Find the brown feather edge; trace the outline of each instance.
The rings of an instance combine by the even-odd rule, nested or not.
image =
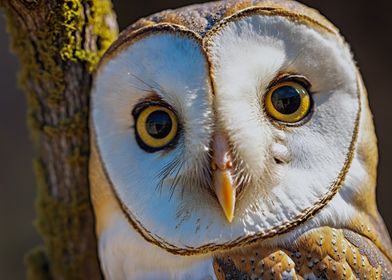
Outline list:
[[[358,85],[358,98],[359,106],[352,138],[346,160],[342,169],[337,179],[328,192],[317,202],[313,206],[306,209],[302,212],[293,220],[272,228],[267,231],[250,236],[241,237],[228,243],[220,244],[211,243],[198,247],[187,247],[181,248],[167,242],[161,237],[152,233],[144,227],[141,223],[132,213],[127,206],[123,204],[119,197],[109,176],[105,165],[100,153],[98,152],[99,158],[102,163],[104,172],[119,204],[126,218],[133,227],[146,241],[156,245],[170,253],[177,255],[189,256],[206,254],[218,251],[225,251],[239,246],[248,245],[264,239],[275,237],[286,233],[295,227],[305,222],[311,218],[323,208],[337,193],[340,189],[345,179],[354,157],[355,146],[358,138],[359,127],[361,111],[361,97]],[[154,35],[158,32],[166,33],[179,33],[193,39],[201,45],[205,51],[208,46],[208,40],[213,34],[218,32],[225,25],[233,20],[254,14],[269,16],[281,16],[306,25],[315,27],[319,30],[327,31],[341,39],[340,35],[331,29],[308,17],[280,9],[262,8],[255,7],[243,10],[229,17],[222,20],[220,24],[208,32],[204,39],[199,35],[183,26],[165,23],[144,27],[128,34],[123,34],[115,44],[110,48],[101,61],[98,69],[123,49],[134,42],[142,39],[150,35]],[[213,73],[211,63],[206,51],[206,58],[211,70],[210,75],[212,84],[212,77]],[[98,151],[99,148],[96,137],[93,138]],[[95,127],[91,125],[92,132],[95,136]]]
[[[254,6],[247,8],[243,9],[227,17],[222,19],[219,23],[206,33],[205,37],[202,40],[207,41],[212,37],[229,23],[243,18],[256,15],[265,16],[274,16],[283,17],[300,24],[306,25],[314,29],[332,34],[338,37],[339,40],[341,37],[337,30],[335,30],[308,16],[303,14],[290,11],[283,8],[273,7],[262,7]]]

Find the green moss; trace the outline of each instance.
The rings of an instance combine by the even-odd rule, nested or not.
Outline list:
[[[93,27],[94,32],[98,37],[98,46],[100,50],[98,53],[98,56],[95,56],[94,60],[91,66],[95,66],[98,61],[97,57],[100,57],[103,55],[104,51],[106,51],[112,43],[117,37],[117,29],[115,33],[106,27],[109,26],[113,26],[115,18],[113,18],[113,14],[108,13],[113,9],[111,2],[105,1],[100,0],[95,3],[97,4],[92,7],[92,11],[93,15],[90,19]]]
[[[72,246],[77,244],[81,234],[83,233],[81,221],[86,214],[91,210],[89,202],[87,190],[83,191],[71,191],[70,201],[66,201],[53,198],[50,194],[50,188],[47,182],[47,170],[43,164],[36,159],[33,164],[37,180],[38,193],[36,203],[37,214],[39,218],[35,223],[38,230],[44,239],[45,245],[48,249],[47,254],[50,261],[50,266],[48,270],[52,275],[61,276],[65,279],[81,279],[78,272],[82,270],[85,261],[93,256],[95,252],[90,252],[87,250],[81,250],[81,248],[73,248]],[[37,275],[35,267],[37,267],[36,263],[41,260],[39,258],[34,260],[30,258],[28,265],[33,265],[33,268],[28,267],[29,275]],[[42,279],[32,277],[27,279]],[[69,256],[69,258],[64,258],[64,256]]]
[[[45,248],[41,246],[40,246],[33,249],[27,254],[26,255],[24,261],[27,268],[28,268],[26,273],[27,279],[31,279],[50,280],[51,278],[49,268],[49,263],[46,252]]]
[[[90,13],[86,19],[84,13],[83,4],[88,1],[66,0],[62,6],[62,11],[64,19],[65,37],[67,41],[63,46],[60,52],[62,59],[74,61],[78,60],[87,62],[89,72],[93,71],[103,53],[117,37],[117,33],[108,28],[108,21],[112,20],[112,5],[109,1],[103,0],[96,0],[94,4],[91,7]],[[83,46],[81,38],[79,36],[75,36],[75,33],[82,33],[85,26],[91,26],[94,34],[97,38],[97,48],[94,50],[88,50]]]
[[[37,183],[37,198],[36,203],[37,219],[35,223],[44,241],[45,247],[32,250],[25,258],[28,279],[82,279],[80,272],[84,270],[86,261],[96,257],[96,252],[88,248],[77,248],[80,236],[92,234],[93,228],[86,228],[82,221],[91,221],[91,208],[87,176],[89,147],[88,138],[88,108],[79,108],[73,104],[72,110],[68,108],[70,95],[79,98],[77,104],[88,104],[88,96],[91,74],[103,53],[117,36],[117,31],[114,27],[112,7],[110,0],[49,0],[47,1],[30,1],[31,5],[24,5],[27,9],[31,8],[33,16],[43,16],[41,24],[33,28],[20,23],[25,19],[18,18],[19,14],[12,9],[5,6],[8,30],[12,38],[11,48],[19,58],[21,66],[19,77],[20,85],[26,93],[28,104],[28,122],[32,132],[34,147],[36,152],[34,167]],[[47,160],[47,147],[43,148],[42,143],[54,143],[58,141],[69,141],[67,153],[59,161],[73,168],[73,174],[80,179],[67,178],[75,183],[74,187],[69,184],[64,197],[59,197],[52,193],[56,187],[49,185],[57,180],[48,180],[54,175],[60,180],[59,174],[54,174]],[[76,69],[81,72],[80,81],[69,81],[68,72]],[[36,13],[44,5],[50,9],[46,14]],[[90,42],[86,43],[86,36],[89,36]],[[79,96],[74,96],[79,89]]]
[[[70,137],[75,137],[79,138],[83,136],[86,132],[88,128],[86,120],[87,110],[81,112],[75,113],[71,118],[62,120],[55,126],[47,125],[42,126],[43,132],[49,137],[63,136]]]
[[[22,66],[22,70],[19,76],[20,83],[26,91],[30,91],[25,86],[27,82],[32,80],[38,82],[41,87],[47,88],[45,102],[50,105],[63,105],[65,88],[65,80],[66,66],[63,62],[72,62],[85,64],[89,72],[93,71],[100,58],[117,36],[117,30],[109,25],[113,18],[112,6],[110,1],[104,0],[87,1],[85,0],[65,0],[54,2],[52,11],[47,14],[46,23],[39,26],[39,29],[34,32],[34,40],[23,30],[10,12],[6,10],[8,21],[8,27],[9,31],[12,35],[12,50],[19,56]],[[85,38],[87,31],[97,43],[87,47],[85,44]],[[90,14],[84,14],[85,10],[84,5],[89,5]]]
[[[72,152],[67,158],[67,160],[71,166],[78,166],[82,165],[87,164],[89,158],[87,153],[80,148],[75,148]]]

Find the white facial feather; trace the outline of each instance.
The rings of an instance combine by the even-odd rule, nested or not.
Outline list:
[[[217,279],[216,266],[222,256],[249,255],[264,249],[287,249],[307,233],[324,226],[357,231],[358,218],[378,219],[373,199],[377,150],[370,110],[368,106],[366,92],[349,48],[333,25],[317,13],[291,0],[241,1],[233,0],[206,4],[160,13],[144,19],[127,29],[112,46],[102,61],[95,78],[91,95],[91,148],[90,167],[91,195],[96,216],[96,227],[99,240],[99,255],[105,277],[112,280],[135,279]],[[169,105],[177,119],[179,131],[173,144],[163,149],[151,151],[142,146],[136,132],[135,112],[148,102]],[[294,125],[279,123],[273,119],[266,101],[269,91],[282,81],[284,75],[302,76],[300,84],[311,94],[312,109],[307,117]],[[220,206],[222,198],[217,191],[216,169],[218,153],[229,159],[226,171],[237,190],[233,222]],[[315,274],[301,275],[315,280]]]
[[[281,17],[256,16],[234,19],[208,38],[206,51],[212,66],[212,82],[209,75],[209,65],[199,41],[188,36],[162,32],[145,36],[126,46],[99,70],[93,94],[93,126],[95,130],[98,148],[108,177],[127,214],[152,237],[176,248],[198,248],[208,244],[224,244],[242,238],[265,233],[290,223],[325,196],[338,178],[346,163],[353,138],[355,123],[359,106],[355,67],[348,49],[332,37]],[[208,150],[215,122],[227,132],[238,160],[251,179],[236,207],[235,218],[233,224],[228,224],[216,200],[203,185],[210,183],[206,171],[209,167]],[[315,110],[310,120],[301,126],[282,131],[274,125],[264,111],[264,96],[268,87],[278,74],[287,72],[303,75],[310,81],[315,105]],[[183,129],[177,146],[167,152],[147,153],[136,143],[131,112],[135,105],[153,92],[158,95],[175,109]],[[172,173],[159,188],[159,173],[179,156],[185,163]],[[176,181],[175,176],[181,176],[188,179]],[[211,81],[214,86],[214,97],[210,87]],[[191,182],[204,182],[195,187]],[[284,163],[276,164],[274,157]]]
[[[108,278],[114,280],[134,279],[153,280],[166,280],[175,279],[179,280],[196,279],[215,279],[212,261],[211,257],[205,256],[183,258],[185,257],[173,255],[152,244],[146,243],[139,233],[135,232],[121,214],[113,217],[110,225],[106,231],[101,235],[99,250],[104,271]]]
[[[201,181],[207,177],[203,170],[209,170],[208,151],[212,124],[211,111],[211,93],[207,61],[196,40],[183,35],[166,34],[162,33],[140,39],[101,68],[96,80],[93,102],[93,121],[97,142],[106,171],[120,200],[131,216],[139,221],[146,229],[154,234],[165,238],[193,211],[198,209],[198,203],[209,205],[215,202],[211,195],[205,196],[208,190],[199,190],[191,185],[184,185],[183,182],[195,182],[197,178],[188,177],[198,175]],[[140,148],[136,142],[132,114],[134,106],[152,93],[156,93],[176,110],[183,129],[179,139],[179,145],[167,153],[149,153]],[[171,172],[161,186],[160,174],[179,156],[184,164]],[[180,235],[173,238],[183,244],[187,244],[187,235]],[[177,176],[184,177],[173,190],[173,183]],[[193,217],[189,224],[195,225],[197,218]],[[188,229],[193,232],[195,227]]]
[[[255,176],[262,176],[252,185],[247,187],[250,193],[242,197],[235,217],[243,220],[242,226],[248,234],[280,227],[291,221],[313,205],[330,190],[344,168],[349,155],[359,110],[358,89],[355,67],[349,51],[339,42],[330,37],[281,17],[269,17],[254,15],[225,24],[223,28],[209,38],[208,51],[212,62],[218,117],[230,134],[237,153],[248,166],[248,171]],[[263,99],[269,85],[279,73],[293,73],[305,76],[311,84],[315,106],[315,110],[309,121],[301,126],[288,128],[283,131],[284,137],[274,137],[280,129],[274,126],[262,110]],[[288,162],[282,165],[276,165],[270,155],[284,154]],[[257,212],[245,208],[255,204]],[[273,176],[272,180],[267,176]]]

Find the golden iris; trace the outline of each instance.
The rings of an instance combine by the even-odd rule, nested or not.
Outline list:
[[[300,121],[305,118],[308,114],[310,110],[311,106],[311,98],[307,90],[303,86],[298,83],[290,81],[286,81],[274,86],[270,89],[266,95],[265,103],[265,107],[267,112],[270,116],[278,121],[288,123],[295,123]]]
[[[145,108],[140,113],[137,118],[136,123],[136,128],[137,134],[139,138],[146,146],[150,148],[157,149],[163,148],[172,142],[177,134],[178,126],[177,118],[173,111],[168,108],[161,106],[157,105],[153,105]]]

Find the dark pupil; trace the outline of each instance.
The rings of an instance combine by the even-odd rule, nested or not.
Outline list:
[[[272,95],[272,102],[276,110],[283,114],[289,115],[294,113],[300,108],[301,102],[301,97],[298,91],[294,87],[288,86],[284,86],[274,91]]]
[[[170,132],[172,128],[172,121],[168,113],[167,113],[163,111],[155,111],[149,115],[146,121],[146,129],[149,134],[154,138],[161,139],[165,138]]]

